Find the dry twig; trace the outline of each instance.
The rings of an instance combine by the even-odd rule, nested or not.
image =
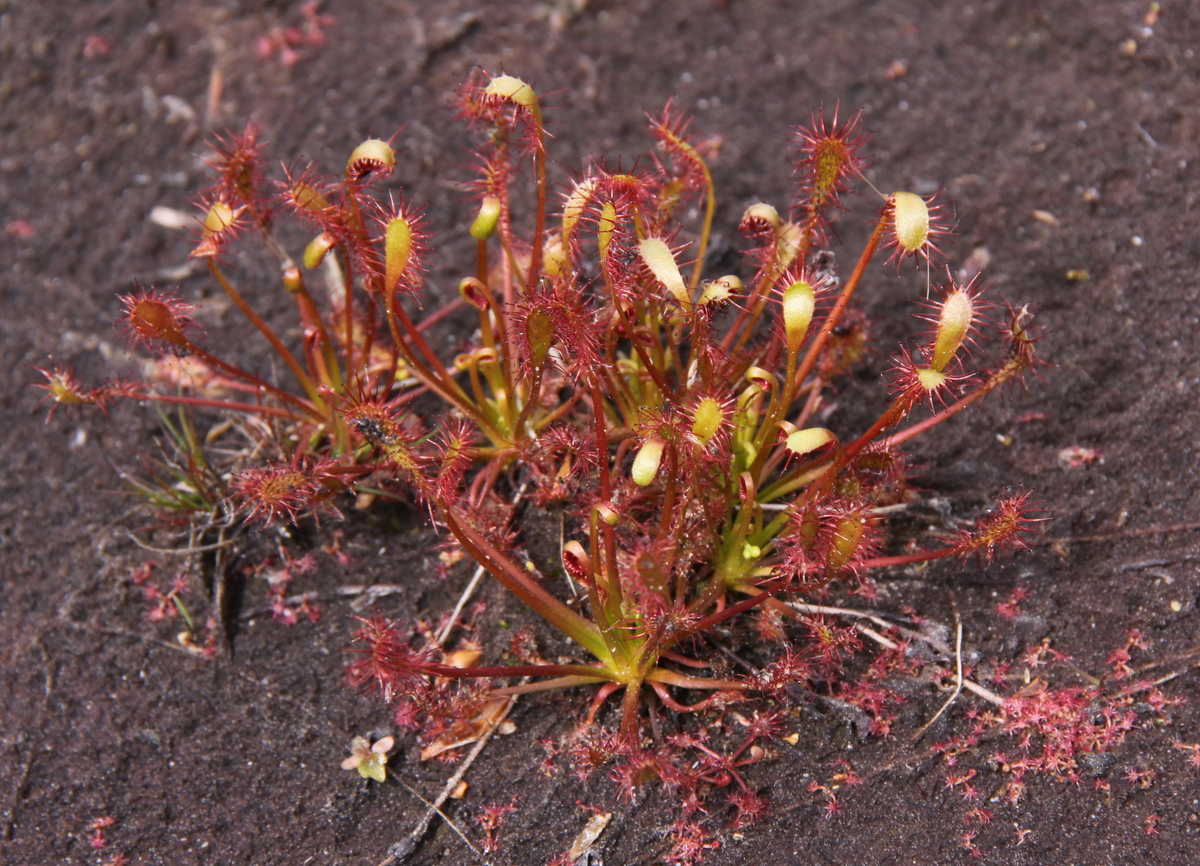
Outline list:
[[[956,632],[955,657],[956,661],[956,685],[954,690],[934,716],[918,731],[913,740],[914,743],[919,742],[926,732],[960,695],[964,686],[964,682],[962,658],[962,643],[963,631],[961,618],[955,610]]]

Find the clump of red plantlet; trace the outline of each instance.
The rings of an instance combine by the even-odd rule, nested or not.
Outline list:
[[[1191,768],[1196,769],[1200,769],[1200,744],[1188,744],[1179,742],[1175,744],[1174,748],[1190,752],[1188,763]]]
[[[672,845],[666,857],[666,862],[680,866],[691,866],[702,861],[705,851],[720,847],[720,842],[712,837],[703,824],[697,821],[681,818],[671,827]]]
[[[108,845],[104,833],[107,828],[112,827],[116,822],[114,817],[107,816],[95,819],[89,823],[88,828],[92,835],[89,839],[89,845],[94,849],[103,849]]]
[[[280,552],[283,561],[277,565],[272,557],[246,568],[246,574],[263,578],[267,582],[271,614],[273,619],[286,625],[296,624],[302,615],[312,622],[316,622],[320,617],[321,613],[308,594],[303,594],[296,598],[289,597],[289,590],[296,577],[310,574],[315,571],[317,565],[315,557],[311,553],[298,557],[293,556],[282,546]]]
[[[516,810],[516,803],[518,799],[515,795],[508,804],[488,804],[481,807],[474,820],[484,834],[479,845],[484,852],[493,853],[500,848],[499,830],[508,815]]]
[[[1137,649],[1144,650],[1148,648],[1149,644],[1141,633],[1132,629],[1127,635],[1125,645],[1114,650],[1105,661],[1112,669],[1112,679],[1117,680],[1126,679],[1133,675],[1134,671],[1130,664],[1133,650]]]
[[[139,589],[146,606],[144,616],[152,624],[182,624],[183,628],[175,632],[174,639],[181,647],[198,656],[211,657],[217,653],[217,623],[211,615],[202,622],[194,610],[201,603],[197,599],[197,579],[186,564],[169,576],[155,581],[154,572],[161,564],[154,560],[147,560],[130,575],[131,582]]]
[[[837,795],[836,786],[825,785],[815,780],[809,783],[808,792],[822,795],[825,799],[825,803],[823,809],[823,818],[827,820],[831,819],[841,811],[841,804]]]
[[[934,751],[944,756],[947,768],[944,786],[969,803],[975,800],[981,787],[970,784],[980,770],[962,767],[961,761],[976,753],[983,739],[995,745],[1002,738],[1001,750],[991,752],[989,765],[1008,777],[995,798],[1016,806],[1026,794],[1028,776],[1043,775],[1078,786],[1086,775],[1094,775],[1093,787],[1107,792],[1118,777],[1132,786],[1143,788],[1154,784],[1155,771],[1139,764],[1106,770],[1114,760],[1101,757],[1113,754],[1136,729],[1165,724],[1165,709],[1175,701],[1161,694],[1152,682],[1140,682],[1117,688],[1082,673],[1065,656],[1044,643],[1026,651],[1023,661],[1027,671],[1036,670],[1041,674],[988,711],[973,707],[968,714],[974,724],[970,733],[936,745]],[[1128,665],[1130,649],[1139,647],[1144,639],[1135,631],[1109,658],[1109,663],[1121,668]],[[1060,673],[1068,678],[1087,677],[1087,684],[1052,685],[1050,681]]]
[[[864,680],[859,682],[840,680],[830,692],[834,697],[863,711],[868,719],[868,732],[870,736],[885,739],[891,736],[893,725],[896,719],[898,706],[904,703],[905,699],[902,695]]]
[[[404,303],[422,291],[423,260],[434,241],[417,208],[370,188],[403,158],[382,138],[361,143],[336,178],[311,167],[286,173],[274,203],[260,178],[262,144],[252,128],[217,145],[218,182],[204,198],[198,261],[279,358],[290,381],[269,381],[202,348],[184,300],[170,289],[137,290],[125,300],[127,325],[135,341],[200,363],[223,380],[224,394],[139,386],[119,395],[252,419],[258,433],[257,463],[227,467],[244,522],[298,521],[366,478],[406,485],[470,557],[577,646],[577,657],[550,664],[532,654],[509,666],[449,655],[436,643],[376,617],[362,622],[348,678],[378,690],[408,728],[422,724],[448,754],[490,717],[492,702],[527,692],[588,686],[595,690],[588,724],[602,724],[609,698],[619,701],[619,733],[589,749],[591,768],[615,759],[622,786],[631,790],[653,778],[694,805],[704,790],[734,786],[739,822],[760,810],[741,769],[761,746],[718,748],[681,726],[690,713],[724,710],[757,690],[779,695],[816,680],[830,682],[856,635],[786,603],[845,579],[865,582],[871,569],[1016,549],[1039,521],[1026,493],[1007,496],[971,530],[924,548],[889,554],[881,510],[910,499],[900,446],[1038,365],[1027,309],[1011,309],[994,321],[980,282],[948,280],[919,310],[930,331],[897,352],[892,399],[863,430],[829,430],[816,421],[838,377],[869,355],[869,329],[853,302],[884,247],[930,260],[946,230],[938,206],[910,192],[887,195],[844,282],[830,268],[828,217],[866,166],[860,117],[827,123],[822,112],[799,134],[798,195],[782,210],[760,201],[740,219],[750,265],[742,274],[706,273],[715,199],[714,178],[674,104],[649,123],[662,154],[650,170],[614,171],[594,161],[571,183],[559,210],[550,212],[546,131],[539,95],[516,76],[476,73],[459,94],[460,112],[485,134],[477,156],[475,255],[459,283],[459,303],[478,320],[477,336],[454,357],[443,356],[425,334],[442,309],[415,323]],[[294,301],[301,339],[284,339],[225,274],[220,255],[253,236],[280,260],[280,289]],[[724,675],[699,640],[715,628],[758,610],[766,633],[784,636],[782,658],[751,678]],[[519,498],[563,507],[561,562],[527,564],[509,521]],[[295,258],[273,233],[273,204],[317,233]],[[102,403],[61,370],[44,386],[57,402]],[[307,288],[307,270],[338,274],[341,287],[320,303]],[[852,695],[886,728],[889,711],[885,697],[868,689]],[[663,707],[676,727],[652,750],[643,743],[644,720],[658,730]],[[419,394],[441,403],[445,412],[416,419],[410,408]],[[567,605],[562,587],[537,575],[560,569],[582,602]],[[698,226],[680,222],[680,202],[705,200]],[[514,208],[514,199],[527,188],[533,202]]]
[[[306,48],[318,48],[325,43],[324,30],[336,23],[333,16],[319,13],[320,3],[316,0],[310,0],[299,7],[304,20],[302,26],[273,27],[265,34],[258,37],[255,44],[256,53],[260,59],[267,60],[277,54],[281,63],[285,66],[291,66],[300,61]]]
[[[975,840],[978,834],[976,831],[967,831],[959,836],[959,842],[960,846],[968,851],[974,859],[980,859],[984,856],[982,850],[975,844]]]
[[[1029,595],[1029,591],[1023,587],[1018,587],[1013,590],[1005,601],[996,605],[996,609],[1000,616],[1006,619],[1014,619],[1018,616],[1020,603],[1026,599]],[[1000,671],[1000,676],[1004,673]]]

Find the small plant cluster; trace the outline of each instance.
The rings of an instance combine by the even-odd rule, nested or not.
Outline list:
[[[830,217],[866,166],[860,118],[826,120],[823,112],[796,133],[796,195],[783,213],[764,201],[751,205],[739,221],[747,261],[741,275],[708,275],[707,255],[717,201],[703,146],[689,135],[689,120],[671,103],[648,123],[658,153],[628,172],[594,161],[552,202],[542,109],[535,91],[519,78],[478,74],[459,91],[458,109],[484,136],[476,157],[475,260],[454,302],[417,322],[412,316],[432,238],[417,208],[371,189],[397,165],[390,143],[372,138],[356,148],[337,179],[310,165],[267,181],[255,129],[218,141],[212,163],[219,180],[202,198],[202,231],[193,254],[274,351],[290,383],[231,363],[206,348],[188,302],[172,289],[139,287],[121,298],[128,337],[158,355],[168,385],[116,381],[85,388],[66,367],[47,371],[45,387],[57,403],[99,405],[123,398],[218,412],[253,445],[215,468],[189,422],[173,426],[180,453],[156,488],[164,505],[201,510],[232,502],[238,521],[268,524],[333,510],[344,493],[406,489],[480,566],[579,647],[578,661],[546,662],[530,644],[514,648],[515,664],[465,663],[379,615],[363,621],[348,677],[394,703],[399,721],[432,737],[472,718],[494,697],[588,685],[595,691],[587,722],[597,722],[609,697],[619,697],[618,730],[585,729],[572,747],[580,773],[622,754],[616,774],[627,791],[658,777],[698,809],[700,790],[734,785],[746,821],[763,807],[737,769],[758,756],[779,720],[772,711],[748,718],[744,745],[724,755],[682,728],[656,749],[643,745],[643,726],[662,707],[681,714],[729,704],[754,691],[780,695],[836,666],[854,644],[854,632],[797,611],[785,602],[845,578],[864,582],[871,569],[1015,549],[1037,521],[1025,494],[1013,495],[938,546],[891,555],[885,548],[884,511],[911,498],[901,445],[1036,367],[1028,310],[988,304],[979,281],[947,278],[918,302],[927,330],[892,359],[890,401],[863,430],[838,432],[823,426],[831,394],[870,348],[868,320],[852,303],[875,258],[940,266],[939,240],[949,234],[945,205],[907,191],[883,196],[869,236],[844,281],[832,266]],[[227,272],[222,254],[249,232],[279,257],[282,289],[294,299],[302,336],[294,343],[281,337]],[[750,677],[712,676],[702,637],[757,610],[761,634],[779,643],[778,662]],[[528,504],[562,511],[565,539],[550,581],[518,555],[514,513]],[[477,317],[478,338],[452,359],[435,352],[427,330],[456,307]],[[289,255],[273,230],[280,211],[311,227],[314,237],[297,259]],[[415,399],[440,401],[445,410],[416,417]],[[700,755],[685,774],[669,752]],[[334,278],[331,292],[317,291],[317,273]],[[495,678],[524,678],[517,685],[496,686]]]
[[[993,663],[989,681],[1004,689],[1012,680],[1025,683],[991,710],[972,705],[964,711],[965,729],[930,748],[944,765],[942,793],[963,803],[966,831],[959,838],[959,845],[977,859],[987,855],[984,846],[1001,846],[1006,838],[1022,845],[1031,830],[1019,827],[1019,806],[1029,799],[1032,781],[1038,776],[1092,789],[1111,801],[1114,785],[1142,791],[1154,786],[1158,773],[1138,755],[1132,763],[1121,766],[1116,752],[1136,731],[1159,729],[1170,726],[1168,711],[1185,699],[1164,695],[1156,681],[1135,678],[1136,670],[1130,667],[1132,653],[1149,647],[1144,635],[1130,630],[1123,644],[1112,651],[1106,661],[1109,669],[1097,678],[1083,671],[1047,640],[1026,648],[1014,665]],[[999,826],[1007,826],[1011,816],[1014,831],[985,831],[995,817]],[[1148,834],[1157,833],[1158,817],[1150,814],[1144,823]],[[1020,591],[1000,606],[1002,617],[1019,601]],[[1192,750],[1191,745],[1175,742],[1175,749]],[[1200,766],[1200,760],[1193,757],[1192,766]]]
[[[255,52],[260,60],[269,60],[278,53],[280,63],[286,66],[292,66],[301,61],[305,48],[319,48],[324,45],[325,37],[324,30],[335,24],[333,16],[319,13],[320,3],[315,0],[310,0],[299,7],[304,20],[304,26],[273,27],[265,34],[258,37],[255,44]]]

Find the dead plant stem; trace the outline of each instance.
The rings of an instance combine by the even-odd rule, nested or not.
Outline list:
[[[429,801],[407,783],[401,782],[402,786],[444,820],[447,824],[460,838],[485,866],[490,866],[480,850],[467,836],[454,820],[447,815],[436,805]]]
[[[964,686],[964,682],[962,658],[962,645],[963,629],[961,619],[956,610],[955,614],[956,626],[955,658],[956,662],[956,685],[954,690],[934,716],[918,731],[913,740],[914,743],[919,742],[926,732],[960,695]]]
[[[791,602],[788,606],[800,612],[827,615],[868,619],[884,628],[895,628],[905,635],[928,645],[937,651],[950,654],[950,646],[931,636],[896,625],[868,612],[851,609]],[[992,691],[968,678],[963,677],[961,681],[962,687],[996,706],[1002,706],[1005,702],[1004,698]],[[856,630],[878,644],[889,649],[896,649],[898,644],[881,634],[860,624],[855,624]],[[940,666],[932,665],[934,671],[945,672]],[[958,654],[961,666],[961,645]]]
[[[436,636],[436,642],[439,647],[443,647],[461,612],[478,587],[486,570],[481,564],[475,571],[471,579],[458,600],[451,616]],[[511,504],[515,505],[519,503],[528,486],[527,479],[520,486],[514,495]]]

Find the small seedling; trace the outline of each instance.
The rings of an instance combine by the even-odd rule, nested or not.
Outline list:
[[[355,737],[351,744],[351,756],[343,760],[341,767],[347,770],[355,769],[363,777],[382,783],[386,780],[386,767],[389,753],[395,745],[394,737],[386,736],[372,743],[365,737]]]

